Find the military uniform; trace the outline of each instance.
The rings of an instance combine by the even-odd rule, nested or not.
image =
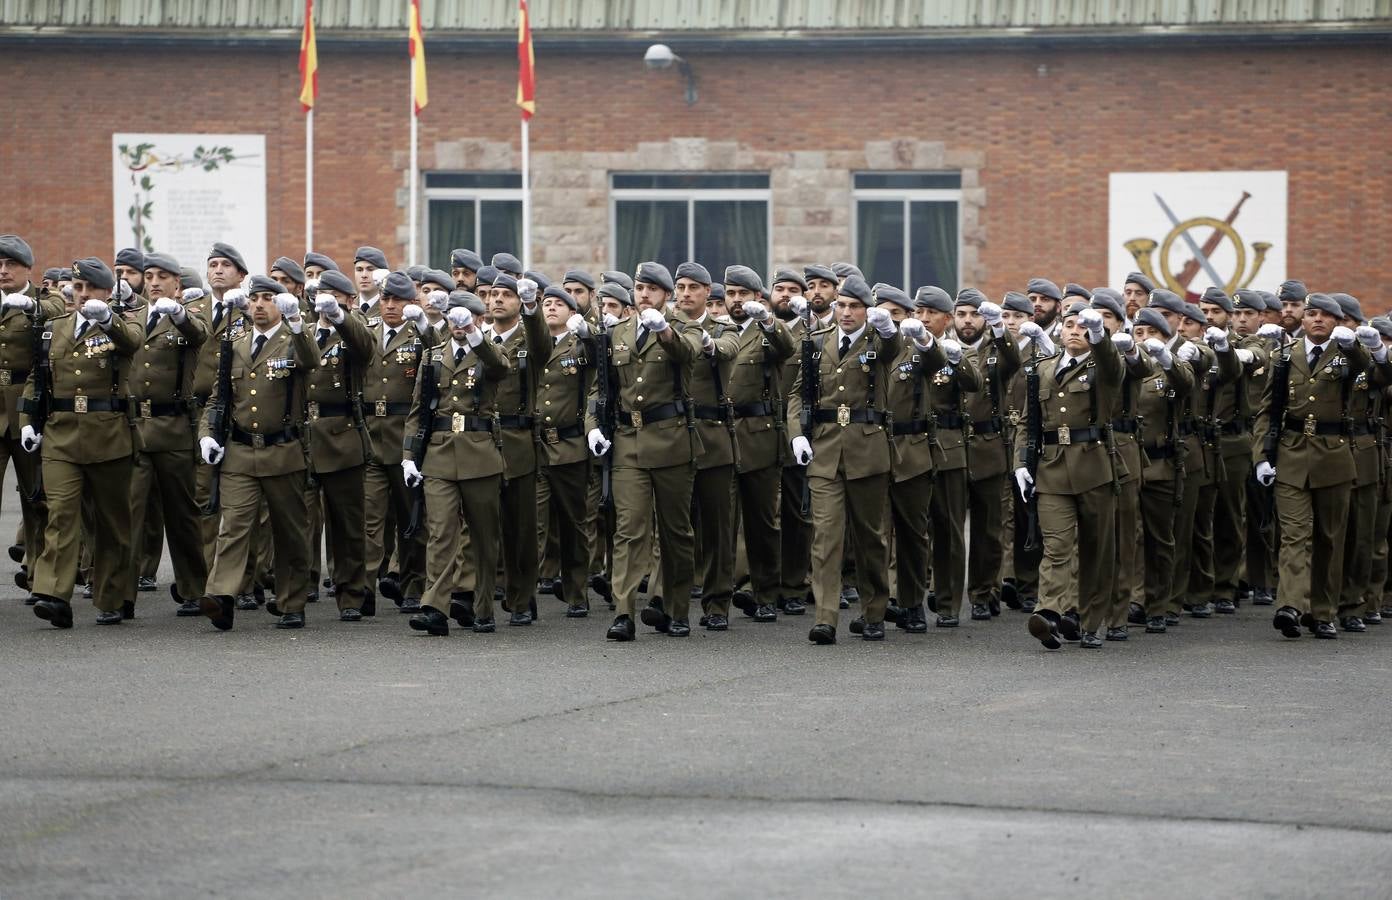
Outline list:
[[[810,510],[804,510],[803,501],[807,488],[807,467],[797,462],[790,453],[784,456],[781,474],[779,524],[780,540],[780,598],[786,606],[786,600],[809,601],[811,596],[810,574],[811,568],[812,523]],[[788,324],[789,335],[795,350],[782,364],[779,377],[779,390],[786,409],[798,380],[805,346],[811,339],[811,331],[832,325],[831,320],[815,320],[810,331],[808,325],[800,316]]]
[[[537,486],[539,549],[544,548],[553,529],[558,529],[559,597],[567,603],[570,614],[577,617],[588,609],[585,580],[589,571],[591,547],[597,536],[582,527],[587,518],[587,497],[591,471],[590,455],[585,444],[585,415],[596,355],[594,339],[582,339],[569,331],[554,339],[549,354],[539,353],[537,359],[541,367],[535,409],[540,439],[540,465]]]
[[[999,611],[1000,572],[1006,534],[1002,499],[1013,465],[1007,418],[1009,385],[1022,364],[1019,349],[1011,335],[1003,331],[1002,335],[986,334],[971,351],[982,382],[980,389],[965,394],[965,414],[971,420],[973,436],[968,463],[969,473],[967,510],[971,523],[970,545],[968,551],[967,590],[973,618],[984,619]]]
[[[969,444],[973,424],[967,402],[969,392],[981,389],[982,383],[973,353],[964,352],[961,361],[953,367],[946,368],[934,374],[933,413],[935,423],[934,460],[935,481],[931,501],[931,534],[933,589],[939,626],[950,627],[957,625],[957,614],[965,593],[967,569],[965,529],[969,498]],[[954,378],[954,370],[964,374]]]
[[[207,336],[198,353],[193,379],[194,413],[200,420],[214,390],[218,370],[219,348],[224,336],[234,341],[240,338],[251,324],[242,310],[214,296],[210,296],[196,305]],[[201,512],[208,508],[214,471],[212,467],[199,465],[195,471],[195,496],[200,510],[200,533],[207,569],[212,567],[219,527],[220,514]]]

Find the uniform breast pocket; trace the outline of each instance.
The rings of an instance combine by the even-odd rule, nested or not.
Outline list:
[[[1086,381],[1080,381],[1076,379],[1068,383],[1064,392],[1070,395],[1085,394],[1089,392],[1091,388],[1091,384]]]
[[[616,367],[621,367],[630,365],[632,361],[631,355],[627,352],[620,353],[616,352],[611,355],[611,363]]]
[[[243,366],[235,365],[231,367],[230,372],[231,379],[235,382],[239,381],[245,378],[248,370]]]

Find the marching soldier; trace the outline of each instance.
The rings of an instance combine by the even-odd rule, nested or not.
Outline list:
[[[1133,320],[1139,310],[1147,305],[1150,293],[1154,290],[1154,285],[1151,279],[1139,272],[1132,272],[1127,274],[1121,293],[1124,309],[1124,319]]]
[[[266,610],[279,617],[276,628],[303,628],[308,591],[308,520],[305,485],[306,462],[302,434],[306,374],[320,363],[318,350],[304,323],[298,301],[269,277],[256,275],[249,282],[249,330],[218,349],[228,355],[215,378],[214,394],[201,423],[199,445],[202,458],[219,479],[222,517],[214,560],[199,607],[219,631],[233,628],[235,611],[234,597],[243,578],[257,528],[262,500],[266,501],[274,543],[276,599]]]
[[[1367,593],[1362,618],[1366,625],[1379,625],[1391,614],[1383,601],[1384,587],[1388,579],[1389,561],[1389,531],[1392,527],[1392,453],[1388,449],[1389,434],[1385,418],[1379,418],[1375,435],[1382,449],[1382,465],[1378,495],[1378,502],[1373,531],[1374,545],[1372,559],[1371,583]],[[1367,323],[1377,330],[1385,347],[1392,346],[1392,320],[1385,316],[1376,316]],[[1380,417],[1392,400],[1392,387],[1383,387],[1378,394],[1383,408]]]
[[[1277,296],[1281,309],[1281,318],[1280,323],[1290,338],[1301,337],[1300,331],[1305,313],[1308,291],[1304,283],[1298,280],[1286,280],[1279,286]]]
[[[304,269],[292,259],[283,256],[276,259],[272,264],[269,271],[269,275],[281,288],[282,292],[287,293],[303,301],[307,279]]]
[[[25,389],[29,422],[22,429],[22,443],[28,452],[41,451],[48,515],[42,550],[35,562],[32,579],[35,615],[59,628],[72,628],[71,596],[78,567],[80,515],[85,502],[93,515],[93,601],[98,610],[97,624],[112,625],[132,616],[135,579],[132,569],[130,479],[138,439],[129,417],[127,383],[130,359],[139,344],[139,327],[114,314],[107,300],[117,280],[106,264],[91,256],[74,262],[73,292],[79,311],[49,319]]]
[[[612,559],[613,539],[612,510],[612,489],[606,501],[603,490],[602,464],[592,466],[591,477],[587,499],[586,532],[594,536],[591,549],[589,586],[614,609],[612,589]],[[606,331],[635,313],[631,291],[632,280],[622,272],[603,272],[595,296],[599,319],[591,325],[597,328],[600,323]],[[597,368],[593,389],[598,390],[600,376]]]
[[[386,256],[380,249],[370,246],[362,246],[355,251],[353,271],[358,294],[356,302],[358,311],[369,319],[378,315],[377,305],[380,299],[384,281],[389,273]],[[415,286],[413,282],[411,301],[415,299]]]
[[[1025,434],[1021,427],[1026,423],[1028,386],[1032,378],[1037,376],[1037,361],[1055,355],[1056,347],[1040,326],[1034,322],[1035,304],[1022,292],[1008,292],[1003,299],[1003,318],[1016,341],[1021,357],[1021,368],[1010,386],[1009,415],[1012,428],[1012,446],[1018,450],[1023,444]],[[1012,513],[1012,538],[1006,577],[1002,578],[1001,599],[1006,606],[1027,613],[1033,612],[1038,598],[1038,573],[1042,555],[1041,542],[1036,539],[1037,517],[1031,516],[1028,505],[1019,501],[1013,477],[1007,483],[1007,495]]]
[[[467,292],[472,292],[477,285],[477,273],[483,266],[481,258],[475,251],[463,248],[451,251],[451,274],[456,284],[456,289]]]
[[[1029,279],[1025,292],[1027,297],[1034,307],[1034,322],[1039,325],[1054,344],[1060,343],[1061,320],[1059,315],[1063,300],[1063,293],[1053,281],[1040,277]]]
[[[307,280],[318,280],[325,271],[340,271],[339,267],[333,259],[324,254],[314,251],[309,251],[304,255],[303,267]]]
[[[1241,401],[1246,412],[1245,430],[1247,454],[1242,461],[1244,468],[1238,476],[1245,492],[1245,528],[1243,569],[1244,577],[1239,586],[1254,605],[1272,605],[1276,577],[1274,521],[1267,499],[1269,492],[1246,473],[1253,439],[1252,430],[1271,367],[1270,353],[1274,342],[1277,347],[1286,335],[1278,322],[1267,323],[1268,313],[1274,311],[1279,317],[1280,305],[1271,294],[1273,303],[1268,303],[1264,292],[1242,289],[1234,292],[1232,321],[1237,345],[1259,355],[1260,362],[1243,381],[1245,394]]]

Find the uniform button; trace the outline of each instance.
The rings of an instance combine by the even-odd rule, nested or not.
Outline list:
[[[636,380],[637,382],[641,382],[643,381],[643,377],[641,376],[637,376]]]
[[[552,421],[552,417],[548,416],[546,416],[544,420],[548,422]]]
[[[551,405],[551,401],[549,399],[544,401],[544,405]]]
[[[550,370],[549,367],[547,367],[543,369],[544,374],[549,374]]]
[[[1062,407],[1059,407],[1059,412],[1062,413],[1066,413],[1068,408],[1060,406]]]
[[[252,389],[249,391],[250,395],[255,396],[257,392],[256,389]]]
[[[254,413],[258,411],[258,409],[256,406],[252,406],[250,411]]]
[[[458,399],[457,396],[451,396],[451,401],[456,403]]]
[[[459,382],[458,381],[457,379],[451,381],[452,386],[457,386]]]
[[[842,385],[841,385],[837,387],[839,391],[844,391],[846,386]]]
[[[144,365],[147,368],[149,368],[151,364],[149,362],[145,362]]]
[[[388,378],[387,377],[383,377],[382,380],[383,383],[387,383],[388,382]]]
[[[642,395],[638,395],[636,398],[637,401],[641,401],[644,399]]]
[[[254,429],[258,427],[258,423],[254,421],[251,423],[251,428]]]
[[[1058,398],[1061,399],[1065,396],[1063,392],[1059,392],[1058,394]]]
[[[1317,399],[1313,395],[1308,398],[1310,402],[1313,402]]]
[[[842,374],[842,369],[838,367],[835,371],[835,374]]]
[[[72,355],[75,358],[79,356],[79,353],[75,351]]]
[[[257,376],[255,372],[253,372],[249,374],[250,379],[251,378],[256,378]]]

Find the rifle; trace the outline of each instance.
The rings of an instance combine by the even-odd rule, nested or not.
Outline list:
[[[231,410],[232,398],[231,374],[233,347],[229,329],[225,329],[219,344],[219,361],[214,395],[208,410],[209,435],[223,448],[223,455],[214,465],[208,501],[202,511],[204,515],[216,515],[220,510],[220,472],[222,462],[225,458],[231,431]]]
[[[1043,436],[1043,420],[1040,396],[1040,382],[1039,367],[1041,359],[1037,346],[1032,344],[1032,354],[1027,374],[1027,392],[1026,441],[1024,462],[1032,483],[1036,480],[1039,461],[1039,454]],[[1042,535],[1038,519],[1037,493],[1032,493],[1030,498],[1021,500],[1025,503],[1027,517],[1024,550],[1033,551],[1042,547]]]
[[[34,398],[27,407],[34,430],[41,435],[52,410],[52,380],[50,346],[52,331],[43,331],[43,324],[40,318],[40,305],[36,296],[33,307],[28,314],[30,320],[34,382]],[[42,465],[34,466],[34,490],[25,498],[31,502],[38,502],[44,498]]]
[[[422,373],[421,394],[421,410],[417,433],[410,441],[409,447],[418,468],[424,463],[424,456],[433,436],[434,424],[439,403],[439,366],[432,360]],[[422,528],[425,502],[423,478],[421,483],[412,489],[412,498],[408,522],[401,532],[402,540],[411,540]]]
[[[819,375],[818,355],[810,321],[805,320],[801,351],[800,367],[801,371],[802,406],[800,413],[800,424],[802,435],[811,441],[814,410],[818,401]],[[802,480],[801,516],[810,516],[810,482],[804,465],[804,476]]]

